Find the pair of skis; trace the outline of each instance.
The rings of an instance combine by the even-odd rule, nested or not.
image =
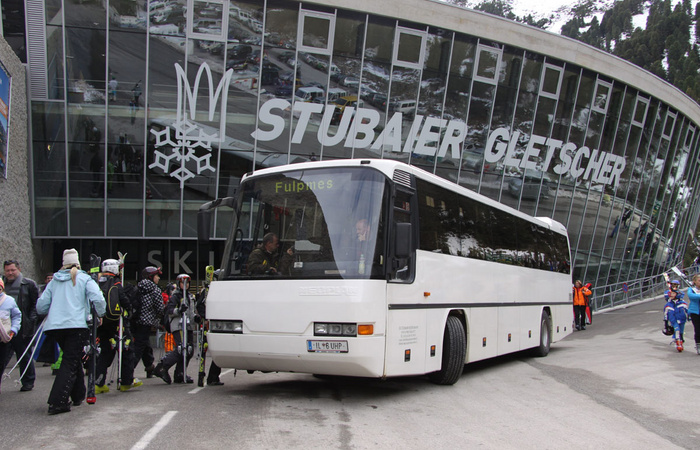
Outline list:
[[[204,385],[205,374],[206,354],[208,346],[206,339],[206,334],[205,319],[203,316],[199,327],[198,340],[198,354],[199,364],[198,383],[198,387],[203,387]],[[203,305],[205,304],[209,287],[213,279],[214,271],[214,266],[206,266],[206,274],[203,293],[198,302]]]

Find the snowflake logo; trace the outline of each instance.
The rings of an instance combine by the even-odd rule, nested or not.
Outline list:
[[[215,168],[210,164],[211,160],[212,142],[220,142],[217,133],[209,135],[195,125],[186,121],[173,123],[173,129],[169,125],[160,131],[149,130],[156,138],[155,149],[164,149],[166,153],[157,150],[154,152],[155,160],[148,168],[159,168],[180,181],[180,188],[184,187],[185,181],[208,170],[215,174]],[[187,164],[192,161],[196,163],[196,173],[189,169]],[[202,156],[195,156],[198,148],[203,149],[207,152]],[[174,130],[175,142],[171,139]],[[178,169],[170,172],[171,167]]]
[[[208,170],[215,174],[215,169],[211,164],[212,144],[223,142],[223,134],[220,130],[225,130],[226,106],[226,94],[234,71],[230,68],[225,74],[214,92],[211,71],[207,63],[203,63],[200,67],[195,78],[194,87],[190,87],[186,74],[179,64],[175,64],[178,84],[177,117],[173,124],[159,131],[153,129],[149,130],[156,138],[154,157],[154,162],[149,165],[150,169],[158,168],[169,174],[180,181],[180,187],[183,188],[186,181]],[[209,93],[209,121],[213,120],[218,100],[221,96],[221,118],[219,126],[219,132],[207,133],[194,121],[196,110],[196,95],[202,75],[206,75],[208,79]],[[197,156],[197,149],[206,151],[204,155]],[[192,163],[196,163],[196,167],[192,167]]]

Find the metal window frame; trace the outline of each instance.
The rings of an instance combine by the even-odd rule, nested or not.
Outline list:
[[[228,30],[229,8],[230,2],[225,0],[187,0],[187,15],[186,19],[187,23],[187,38],[191,40],[196,39],[220,42],[226,42],[228,37]],[[194,6],[195,2],[220,5],[222,6],[221,31],[220,35],[198,32],[194,30]]]
[[[498,83],[498,77],[500,73],[500,69],[502,64],[503,53],[503,49],[485,45],[479,42],[477,46],[473,71],[473,80],[496,86]],[[491,53],[496,55],[496,66],[493,74],[493,78],[488,78],[478,74],[479,63],[483,52]]]
[[[540,76],[539,91],[538,93],[540,97],[550,98],[558,101],[559,99],[564,71],[564,67],[562,67],[545,62],[543,65],[543,69]],[[559,75],[557,83],[556,92],[552,93],[543,89],[545,84],[545,79],[548,69],[558,72]]]
[[[331,57],[333,52],[336,20],[336,14],[324,13],[300,8],[299,11],[297,27],[297,43],[296,48],[297,54],[301,52],[324,55]],[[304,28],[306,17],[327,20],[329,21],[329,27],[327,39],[327,47],[325,48],[307,46],[303,44]]]
[[[631,121],[630,120],[631,125],[637,126],[643,129],[645,124],[648,111],[650,104],[650,99],[641,95],[638,93],[635,103],[634,110],[632,114]],[[645,105],[644,112],[642,116],[645,120],[643,122],[639,122],[635,120],[638,106],[639,107],[640,103]]]
[[[426,42],[428,33],[427,30],[419,30],[403,27],[397,25],[395,29],[395,33],[393,45],[392,58],[392,65],[411,69],[423,70],[424,66],[426,47]],[[399,59],[399,48],[401,41],[401,35],[408,35],[420,37],[421,41],[419,53],[418,62],[406,61]]]
[[[607,116],[607,113],[610,103],[611,96],[613,88],[613,84],[609,82],[597,79],[594,89],[594,93],[591,108],[592,111],[601,113]],[[608,91],[604,107],[603,108],[596,106],[596,100],[598,96],[600,86],[601,87],[606,87]]]

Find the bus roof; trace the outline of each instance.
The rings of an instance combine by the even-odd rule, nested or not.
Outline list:
[[[534,217],[457,184],[419,168],[400,161],[385,159],[361,158],[363,159],[345,159],[322,161],[305,162],[257,170],[253,173],[246,174],[242,181],[251,176],[259,176],[274,173],[320,168],[347,167],[365,166],[378,170],[385,174],[388,178],[393,180],[395,171],[400,170],[414,175],[430,182],[508,213],[512,215],[532,222],[558,233],[567,235],[566,228],[560,223],[550,218],[544,217]]]

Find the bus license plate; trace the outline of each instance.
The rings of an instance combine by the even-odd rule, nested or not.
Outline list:
[[[315,340],[307,340],[307,348],[308,352],[320,352],[343,353],[348,353],[348,341],[337,341]]]

